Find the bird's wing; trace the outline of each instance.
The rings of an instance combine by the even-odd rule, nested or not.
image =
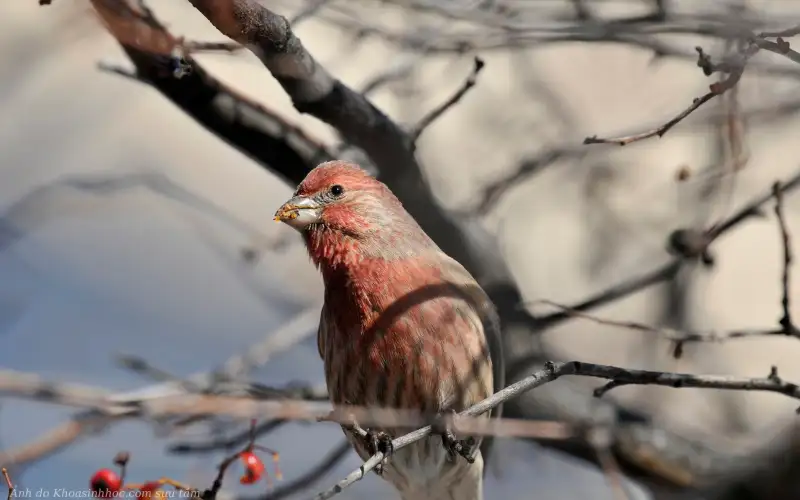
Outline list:
[[[318,351],[323,361],[325,358],[325,351],[326,349],[325,340],[327,337],[327,321],[325,321],[326,313],[326,307],[324,304],[321,310],[317,336]]]
[[[442,268],[443,275],[447,280],[459,285],[461,289],[469,295],[470,301],[478,312],[492,363],[493,391],[497,392],[505,387],[505,364],[502,334],[499,316],[494,305],[489,297],[464,267],[452,258],[447,257]],[[480,449],[485,462],[487,461],[494,439],[488,435],[481,443]],[[499,404],[490,413],[490,418],[501,418],[503,405]]]

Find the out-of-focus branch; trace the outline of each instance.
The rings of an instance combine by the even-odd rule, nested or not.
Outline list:
[[[1,472],[6,484],[8,491],[7,496],[7,500],[11,500],[14,495],[15,488],[13,484],[9,474],[6,468],[2,468]]]
[[[762,207],[775,196],[771,192],[755,198],[724,220],[704,230],[676,230],[670,237],[667,248],[678,257],[659,268],[634,278],[628,279],[605,289],[598,293],[578,303],[566,306],[567,310],[536,316],[536,320],[545,328],[561,322],[572,316],[569,311],[586,311],[609,303],[667,279],[678,270],[683,259],[700,259],[708,250],[710,245],[720,237],[732,230],[749,218],[762,215]],[[784,195],[800,187],[800,171],[788,179],[780,182],[780,192]],[[515,371],[510,367],[509,372]]]
[[[361,94],[351,89],[335,78],[306,50],[300,39],[296,37],[286,19],[253,0],[189,0],[221,32],[251,49],[283,87],[299,112],[309,114],[338,129],[345,141],[364,150],[378,171],[378,177],[390,187],[428,234],[435,234],[437,242],[443,250],[458,260],[485,286],[488,279],[497,282],[512,282],[510,276],[498,252],[485,251],[474,244],[473,239],[484,239],[485,234],[479,226],[471,222],[455,221],[444,212],[435,199],[416,159],[407,133]]]
[[[263,496],[256,497],[262,500],[280,500],[289,497],[297,492],[306,490],[313,486],[324,478],[326,474],[352,450],[349,441],[345,440],[332,449],[321,459],[319,463],[312,467],[305,473],[292,481],[287,483]]]
[[[785,218],[783,207],[783,190],[780,183],[776,182],[773,187],[773,192],[776,203],[774,209],[778,222],[781,238],[783,257],[782,262],[783,266],[781,283],[782,287],[782,295],[781,299],[782,315],[779,322],[783,329],[784,334],[800,338],[800,331],[793,321],[791,313],[791,308],[790,273],[793,260],[791,238]]]
[[[711,59],[700,47],[696,48],[698,55],[697,65],[702,68],[707,76],[717,72],[723,72],[728,74],[727,78],[711,85],[709,92],[698,98],[695,98],[690,106],[673,118],[662,125],[648,131],[632,135],[610,138],[599,138],[597,135],[585,138],[583,144],[616,144],[622,146],[635,142],[653,137],[661,137],[671,129],[703,105],[714,98],[723,95],[738,84],[745,70],[749,60],[761,50],[767,50],[784,56],[795,62],[800,63],[800,53],[791,49],[789,43],[779,36],[775,42],[766,39],[764,35],[758,36],[751,34],[748,42],[744,49],[730,61],[725,61],[719,64],[712,63]],[[787,30],[790,34],[793,30]]]
[[[643,332],[657,334],[669,341],[685,343],[700,342],[714,342],[718,343],[733,339],[774,336],[783,336],[787,335],[783,328],[719,331],[681,331],[669,328],[656,327],[633,321],[616,321],[581,312],[548,300],[538,300],[531,304],[544,304],[554,307],[575,317],[587,320],[600,325],[618,327]]]
[[[422,414],[416,411],[339,405],[331,412],[329,403],[292,399],[267,400],[251,397],[216,395],[186,394],[126,401],[119,403],[108,397],[99,389],[90,391],[98,396],[72,398],[68,395],[86,392],[86,387],[62,383],[56,385],[24,373],[7,371],[0,373],[0,396],[17,397],[92,409],[119,416],[128,415],[149,418],[196,415],[226,415],[241,418],[265,417],[291,420],[328,421],[346,424],[354,420],[363,426],[395,427],[400,426],[417,426],[432,422],[435,416]],[[461,417],[475,417],[510,399],[563,376],[573,375],[606,379],[608,383],[594,390],[594,396],[599,397],[612,389],[626,385],[656,385],[677,388],[703,388],[733,390],[774,392],[800,400],[800,388],[779,378],[775,367],[767,378],[750,378],[709,375],[699,375],[629,369],[574,361],[563,363],[546,363],[545,368],[505,388],[463,413]],[[493,419],[459,418],[454,429],[467,434],[533,437],[548,436],[552,439],[559,435],[566,438],[574,432],[560,424],[549,426],[545,423],[514,419]]]
[[[139,80],[150,84],[199,123],[227,142],[239,148],[245,153],[281,175],[298,182],[318,163],[332,159],[332,154],[318,141],[271,110],[229,87],[210,75],[191,56],[191,51],[175,54],[174,49],[179,46],[180,39],[170,34],[148,9],[144,10],[127,0],[92,0],[92,4],[111,35],[115,37],[136,67],[136,75]],[[176,78],[172,71],[177,63],[186,67],[180,78]]]
[[[52,454],[77,441],[82,437],[99,431],[120,420],[118,417],[112,417],[93,411],[89,411],[78,415],[67,421],[57,426],[31,442],[17,447],[5,450],[0,450],[0,465],[8,467],[30,463]]]
[[[753,43],[743,55],[741,62],[730,70],[729,76],[724,80],[715,83],[710,86],[709,92],[698,98],[694,99],[691,105],[676,116],[662,125],[648,131],[636,134],[612,138],[601,138],[594,136],[585,138],[582,144],[616,144],[622,146],[638,141],[656,136],[661,137],[671,129],[703,105],[714,98],[724,94],[735,86],[740,80],[744,72],[747,60],[758,52],[758,46]],[[704,68],[707,75],[720,69],[712,68],[710,61],[704,52],[698,47],[698,65]]]
[[[418,139],[426,129],[449,109],[458,104],[471,88],[475,86],[478,74],[483,70],[485,63],[480,57],[474,57],[474,66],[469,76],[458,90],[448,99],[423,117],[410,133],[411,148],[414,150]]]
[[[124,393],[95,392],[93,387],[52,384],[34,375],[7,372],[8,380],[0,379],[0,393],[7,391],[29,398],[52,402],[81,403],[94,409],[79,414],[35,441],[11,450],[0,451],[0,462],[6,466],[25,464],[39,459],[87,435],[105,429],[110,423],[140,415],[139,402],[154,398],[182,395],[187,391],[205,391],[217,389],[228,389],[237,394],[253,394],[257,397],[325,399],[325,394],[318,391],[314,393],[303,388],[290,387],[284,392],[268,389],[256,384],[229,384],[226,388],[224,382],[234,381],[252,369],[266,362],[273,356],[303,340],[316,329],[319,314],[317,307],[309,307],[242,355],[234,356],[216,370],[199,372],[182,380],[168,380],[163,383]]]
[[[520,161],[514,170],[508,175],[487,185],[479,195],[479,199],[475,207],[466,212],[484,215],[495,207],[509,189],[532,177],[557,161],[565,159],[577,159],[585,156],[586,152],[585,148],[571,147],[556,147],[545,150],[537,155],[528,157]]]
[[[213,453],[234,448],[239,447],[245,444],[251,439],[253,435],[260,436],[268,433],[288,422],[287,420],[269,420],[256,425],[253,429],[249,429],[241,431],[230,437],[216,439],[204,442],[188,442],[172,444],[168,448],[168,452],[176,454],[198,454]]]

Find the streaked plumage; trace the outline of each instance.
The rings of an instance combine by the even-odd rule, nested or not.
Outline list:
[[[321,314],[317,345],[324,364],[330,399],[335,404],[392,407],[438,413],[449,410],[459,411],[491,395],[496,384],[485,331],[497,336],[497,321],[492,302],[462,265],[443,253],[410,216],[387,187],[356,166],[345,162],[328,162],[314,169],[301,184],[292,199],[279,210],[277,217],[302,232],[311,259],[321,271],[325,286],[325,301]],[[483,460],[479,453],[472,465],[461,457],[450,458],[438,436],[433,436],[394,453],[383,474],[407,500],[481,499]],[[347,433],[357,453],[366,460],[370,454],[364,442]],[[384,429],[393,437],[411,429]]]

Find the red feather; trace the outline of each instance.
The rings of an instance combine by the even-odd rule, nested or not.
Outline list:
[[[403,408],[437,413],[449,409],[459,411],[491,395],[493,388],[492,365],[484,332],[485,318],[493,313],[491,301],[463,267],[440,250],[411,217],[387,187],[352,164],[333,161],[315,168],[298,187],[296,195],[315,196],[328,191],[334,184],[342,186],[345,196],[324,205],[320,222],[303,231],[311,260],[320,268],[325,285],[325,301],[317,337],[332,403]],[[393,456],[384,476],[409,498],[440,498],[423,493],[431,488],[449,496],[456,486],[469,489],[458,498],[481,499],[481,460],[470,466],[464,459],[450,460],[436,436],[399,451]],[[364,459],[369,455],[363,443],[350,436],[354,446]],[[386,429],[396,435],[400,429]]]

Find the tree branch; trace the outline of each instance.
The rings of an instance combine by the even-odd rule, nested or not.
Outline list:
[[[774,210],[777,218],[780,231],[783,254],[783,267],[781,285],[782,283],[782,295],[781,302],[783,314],[779,322],[782,327],[785,334],[800,338],[800,329],[794,324],[791,313],[790,296],[790,273],[793,260],[791,240],[783,209],[783,190],[780,183],[776,182],[773,187],[773,192],[776,202]]]
[[[485,64],[483,60],[476,56],[474,59],[474,66],[470,74],[457,92],[444,102],[425,115],[409,134],[411,143],[411,149],[415,151],[417,141],[423,132],[449,109],[458,103],[477,82],[477,77],[483,69]]]
[[[712,63],[710,58],[700,47],[696,48],[698,55],[697,65],[702,68],[706,76],[716,72],[723,72],[728,73],[727,78],[710,86],[710,91],[701,97],[694,99],[691,105],[672,119],[660,126],[642,133],[612,138],[600,138],[595,135],[584,139],[583,144],[616,144],[622,146],[645,139],[653,137],[661,137],[704,104],[716,97],[724,94],[738,84],[744,72],[749,60],[761,50],[767,50],[784,56],[796,63],[800,63],[800,53],[791,49],[789,44],[779,35],[775,43],[766,39],[767,35],[775,35],[771,33],[756,35],[750,33],[747,45],[732,61],[727,61],[716,65]],[[794,28],[785,31],[787,37],[796,35]]]
[[[655,385],[676,388],[711,388],[727,390],[760,391],[772,392],[785,395],[794,399],[800,399],[800,388],[795,384],[786,382],[778,377],[777,370],[774,366],[767,378],[751,378],[673,373],[642,370],[631,370],[610,366],[572,361],[564,363],[547,362],[545,368],[509,386],[458,414],[458,418],[479,416],[498,404],[567,375],[576,375],[600,378],[610,380],[607,384],[594,391],[595,396],[599,397],[614,388],[626,385]],[[364,477],[387,457],[381,451],[371,457],[359,468],[332,487],[318,494],[314,499],[321,500],[332,498],[357,481]],[[391,449],[395,452],[430,435],[433,431],[430,425],[397,438],[392,441]]]

